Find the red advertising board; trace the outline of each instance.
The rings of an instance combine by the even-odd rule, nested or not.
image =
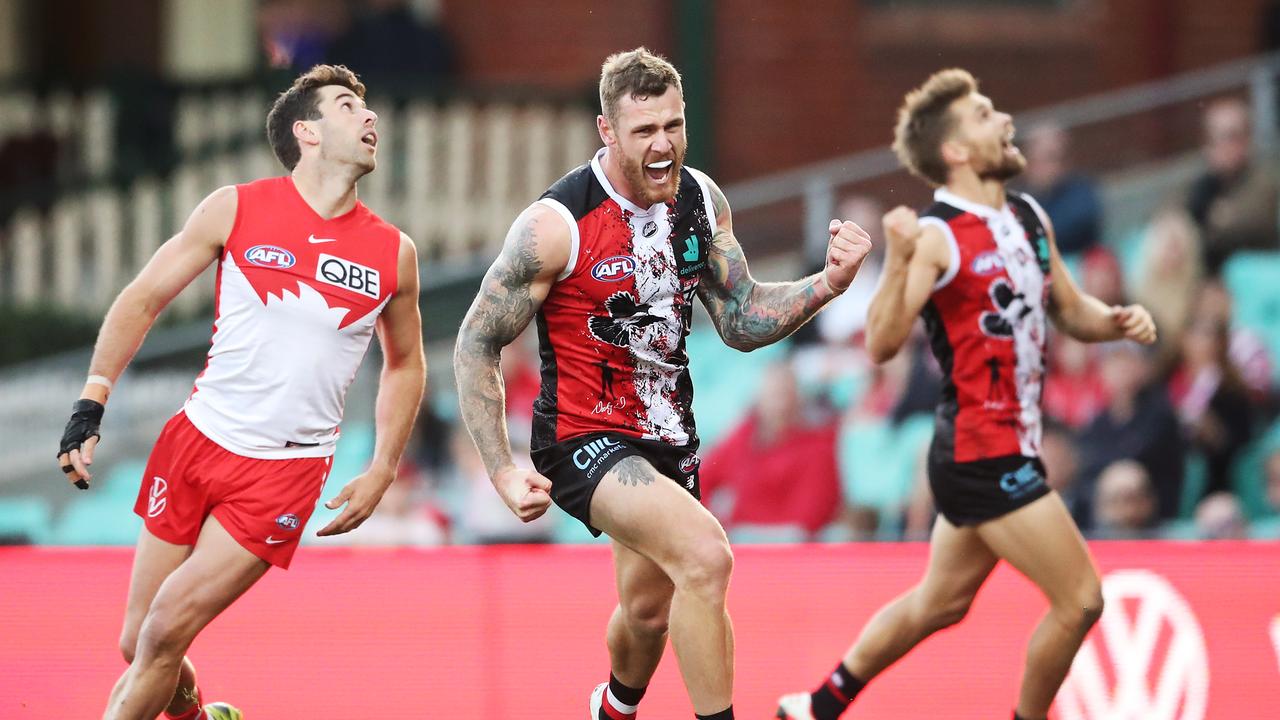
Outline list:
[[[192,649],[207,699],[225,699],[244,708],[248,720],[402,718],[585,718],[588,693],[608,672],[603,630],[615,600],[607,548],[562,546],[426,550],[303,549],[289,572],[273,571],[199,637]],[[1055,708],[1058,719],[1184,720],[1280,717],[1280,544],[1099,543],[1092,546],[1104,576],[1107,611],[1088,641]],[[737,639],[737,717],[769,718],[779,693],[812,687],[832,667],[871,612],[916,581],[928,555],[925,545],[868,545],[739,547],[730,601]],[[0,557],[0,719],[97,718],[123,663],[116,647],[131,558],[128,550],[2,548]],[[1006,567],[996,570],[965,622],[930,639],[869,686],[847,718],[1005,718],[1012,712],[1026,640],[1046,606],[1034,587]],[[693,717],[670,650],[642,705],[643,718]]]

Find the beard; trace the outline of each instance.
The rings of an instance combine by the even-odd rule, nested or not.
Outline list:
[[[1011,155],[1005,153],[1001,150],[996,161],[989,164],[977,173],[982,180],[993,180],[1001,182],[1005,182],[1019,175],[1025,169],[1026,159],[1019,153]]]
[[[674,199],[679,190],[681,172],[685,155],[685,148],[673,149],[672,164],[668,170],[671,180],[661,189],[654,189],[645,171],[643,161],[629,157],[619,152],[619,164],[626,180],[632,190],[643,200],[642,205],[646,207],[661,203],[669,202]]]

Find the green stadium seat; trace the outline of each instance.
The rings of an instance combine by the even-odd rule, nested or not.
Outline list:
[[[1264,340],[1273,358],[1280,358],[1280,253],[1264,252],[1248,252],[1234,255],[1225,263],[1222,274],[1227,288],[1232,294],[1234,305],[1234,321],[1239,325],[1253,330]],[[1280,363],[1275,363],[1276,378],[1280,380]]]
[[[47,542],[51,529],[51,521],[52,511],[48,500],[38,496],[14,496],[0,498],[0,544],[39,544]]]
[[[137,497],[146,465],[145,458],[129,458],[113,464],[94,483],[96,492],[114,497],[124,497],[134,501]]]
[[[908,500],[915,482],[922,451],[932,438],[933,418],[925,413],[905,419],[898,427],[882,421],[851,424],[841,429],[837,454],[845,503],[874,507],[879,512],[882,532],[890,535],[898,528],[901,510]]]
[[[1250,525],[1249,532],[1249,537],[1258,540],[1280,540],[1280,515],[1271,515],[1257,520]]]
[[[1267,503],[1265,483],[1265,460],[1270,453],[1280,448],[1280,421],[1273,425],[1259,438],[1246,447],[1237,457],[1231,469],[1232,490],[1240,500],[1247,518],[1251,520],[1265,516],[1273,512]]]
[[[69,503],[56,521],[49,540],[49,544],[73,546],[119,545],[124,546],[135,544],[143,524],[142,519],[133,512],[133,498],[114,497],[105,495],[87,495]]]
[[[1179,499],[1178,520],[1189,520],[1193,518],[1196,506],[1204,494],[1208,481],[1208,471],[1206,461],[1202,454],[1195,452],[1188,452],[1186,458],[1184,477]]]
[[[784,544],[805,542],[808,538],[808,533],[802,525],[766,525],[744,524],[735,526],[729,529],[728,536],[731,544]]]

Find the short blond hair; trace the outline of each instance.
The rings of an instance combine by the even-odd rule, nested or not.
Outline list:
[[[643,46],[629,51],[612,54],[603,62],[599,86],[600,102],[602,113],[611,124],[616,120],[619,102],[624,95],[636,98],[655,97],[661,95],[670,87],[674,86],[679,94],[683,96],[681,78],[675,67],[663,57],[653,53]]]
[[[956,117],[949,109],[955,101],[977,91],[977,82],[967,70],[952,68],[933,73],[924,84],[908,93],[899,109],[892,147],[900,162],[912,173],[934,186],[944,185],[947,181],[948,169],[941,152],[941,146],[955,127]]]

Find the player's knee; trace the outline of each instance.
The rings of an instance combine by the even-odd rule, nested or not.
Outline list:
[[[635,633],[652,637],[664,636],[667,632],[669,620],[671,595],[667,594],[662,596],[652,595],[633,598],[625,601],[623,608],[627,624]]]
[[[1080,590],[1072,595],[1069,603],[1061,603],[1054,610],[1066,625],[1085,631],[1092,627],[1102,615],[1105,603],[1098,583],[1094,582],[1085,584]]]
[[[125,662],[131,664],[135,656],[138,639],[138,632],[136,628],[126,628],[122,633],[119,642],[119,648]]]
[[[685,552],[680,571],[675,577],[676,584],[692,591],[709,596],[723,597],[727,592],[734,561],[732,552],[726,538],[720,532],[720,536],[702,539],[692,544]]]
[[[958,624],[965,618],[972,604],[973,598],[971,594],[950,598],[936,604],[929,616],[928,625],[931,630],[938,630]]]
[[[147,658],[164,659],[181,658],[194,636],[187,615],[181,607],[173,606],[152,607],[142,625],[135,644],[135,653],[141,655],[145,651]]]

